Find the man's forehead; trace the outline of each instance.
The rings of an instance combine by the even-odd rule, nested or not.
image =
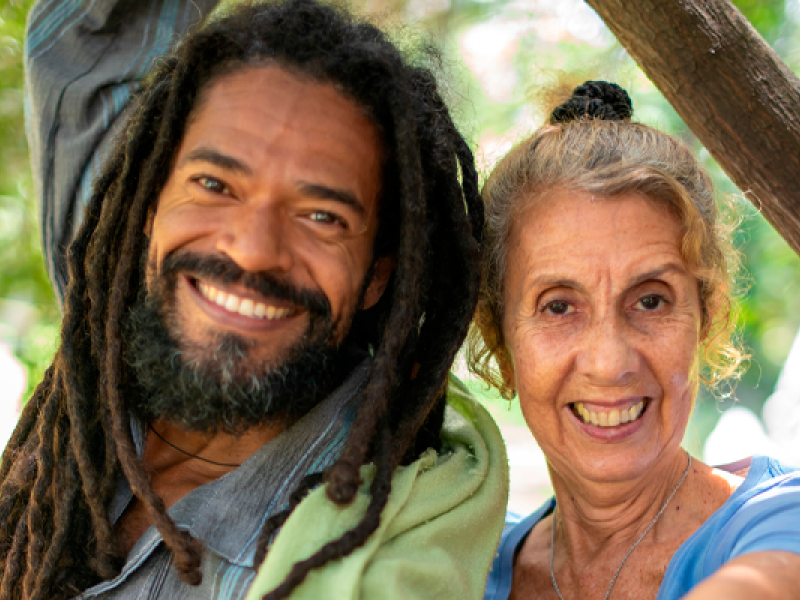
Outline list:
[[[380,132],[380,126],[372,108],[356,97],[340,82],[311,74],[294,65],[286,65],[273,60],[249,64],[240,64],[232,66],[228,70],[213,77],[203,85],[198,94],[187,123],[187,127],[204,108],[210,98],[217,98],[225,94],[234,93],[242,79],[255,83],[264,82],[267,87],[297,87],[302,91],[295,99],[296,103],[304,104],[318,96],[335,104],[348,104],[350,109],[359,114],[368,121]],[[272,110],[280,109],[280,106],[275,105],[275,98],[270,98]]]
[[[191,134],[192,126],[204,118],[214,120],[219,124],[234,126],[238,119],[241,130],[250,130],[248,119],[256,117],[286,126],[293,125],[301,132],[318,134],[320,138],[332,140],[337,137],[352,138],[359,137],[366,143],[376,146],[382,159],[384,148],[382,136],[369,111],[334,84],[276,64],[243,66],[214,79],[204,86],[187,123],[183,141]]]
[[[243,67],[210,82],[185,131],[174,165],[174,172],[199,163],[213,166],[227,173],[266,183],[291,180],[296,189],[321,198],[319,190],[324,190],[327,197],[352,206],[366,215],[375,212],[381,185],[383,166],[383,146],[377,129],[359,106],[329,83],[298,75],[277,65]]]

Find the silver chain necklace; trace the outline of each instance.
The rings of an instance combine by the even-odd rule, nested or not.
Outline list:
[[[604,600],[608,600],[620,572],[625,563],[631,554],[652,528],[666,509],[668,505],[688,476],[692,459],[689,454],[687,466],[681,478],[657,514],[641,535],[628,550],[614,574],[609,587],[605,595]],[[553,512],[553,523],[551,533],[551,540],[549,564],[552,584],[560,600],[564,600],[556,581],[553,568],[553,561],[556,521],[555,518],[557,506]]]

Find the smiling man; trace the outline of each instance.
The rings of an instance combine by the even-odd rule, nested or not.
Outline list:
[[[207,21],[155,64],[139,90],[136,82],[156,55],[214,3],[154,0],[150,2],[39,2],[31,12],[26,49],[32,154],[49,267],[64,304],[63,336],[52,365],[31,398],[2,460],[0,491],[0,597],[19,598],[449,598],[479,598],[502,524],[506,492],[506,467],[497,430],[480,407],[447,384],[449,365],[466,332],[474,305],[482,214],[472,156],[448,115],[429,70],[411,65],[377,28],[341,12],[308,0],[239,6]],[[120,127],[105,134],[121,112]]]

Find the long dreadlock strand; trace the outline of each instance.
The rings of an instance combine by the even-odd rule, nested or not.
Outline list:
[[[28,537],[32,540],[27,549],[26,564],[27,571],[23,580],[23,592],[28,595],[33,587],[41,566],[46,544],[51,537],[52,533],[48,531],[46,536],[35,536],[36,530],[40,527],[42,522],[47,523],[45,512],[52,509],[51,501],[49,495],[54,464],[53,446],[47,443],[41,445],[36,458],[36,478],[31,493],[28,514]],[[56,425],[56,415],[59,409],[56,403],[48,403],[43,412],[43,418],[39,424],[38,437],[42,440],[50,440],[54,439]]]
[[[433,295],[429,298],[427,315],[432,314],[438,318],[426,319],[420,331],[418,361],[425,366],[412,383],[419,390],[406,396],[412,400],[436,397],[441,390],[442,382],[446,379],[457,349],[454,345],[447,349],[437,348],[437,341],[445,337],[446,332],[453,332],[458,340],[468,332],[468,321],[463,317],[473,309],[476,295],[473,289],[478,283],[478,270],[469,268],[469,263],[459,264],[458,257],[477,255],[479,248],[470,232],[483,227],[480,217],[471,219],[458,207],[463,206],[465,195],[471,202],[477,198],[477,177],[471,153],[461,138],[453,141],[456,145],[460,165],[452,165],[453,170],[461,166],[464,196],[444,189],[436,192],[437,197],[448,198],[452,205],[449,226],[440,228],[439,239],[431,239],[431,245],[445,248],[451,246],[448,257],[444,251],[439,255],[447,259],[437,270],[446,278],[439,284],[445,287],[456,284],[458,280],[470,282],[469,292],[455,304],[450,298]],[[399,446],[403,448],[410,446],[433,406],[430,402],[421,401],[418,406],[403,405],[403,414],[399,420],[396,434]],[[470,190],[476,195],[470,199]]]
[[[87,268],[92,272],[108,273],[110,278],[117,280],[119,256],[126,256],[125,251],[117,249],[116,229],[99,227],[101,223],[109,222],[127,226],[127,231],[131,230],[131,219],[135,225],[142,220],[126,214],[121,203],[103,203],[103,215],[98,219],[97,228],[86,253]],[[98,356],[100,365],[107,360],[106,323],[110,317],[108,304],[107,283],[101,278],[90,277],[88,283],[88,293],[92,306],[89,317],[93,352]],[[109,170],[114,176],[100,182],[99,188],[108,187],[110,193],[121,194],[123,190],[135,189],[139,182],[138,166],[129,155],[118,155],[118,159]],[[146,130],[158,116],[158,89],[151,96],[155,101],[143,105],[141,117],[127,133],[131,154],[136,155],[146,150],[153,141]],[[115,470],[121,457],[117,445],[112,417],[113,410],[120,402],[117,397],[109,398],[102,414],[106,448],[106,461],[103,472],[109,473]],[[116,488],[115,478],[107,476],[102,483],[101,496],[105,498],[110,496]],[[137,462],[134,454],[123,452],[126,466]],[[110,237],[111,248],[98,248],[99,241]],[[140,235],[136,235],[140,243],[132,252],[140,252],[143,245]],[[110,373],[122,367],[118,365],[111,368]],[[126,472],[126,477],[131,477],[129,468]],[[126,273],[119,279],[126,281]],[[109,212],[105,213],[107,205]]]
[[[286,598],[301,583],[311,571],[324,565],[331,560],[348,554],[365,543],[368,538],[378,529],[382,512],[387,503],[391,489],[391,476],[393,471],[391,442],[392,436],[385,420],[378,429],[381,434],[378,440],[375,475],[370,486],[370,500],[364,518],[354,527],[337,539],[327,543],[318,551],[307,559],[295,563],[284,581],[273,590],[262,596],[262,600],[278,600]]]
[[[106,556],[116,556],[116,547],[111,526],[106,513],[105,499],[100,496],[99,474],[93,462],[89,441],[95,428],[89,425],[77,402],[72,401],[67,403],[67,411],[70,421],[70,443],[77,463],[78,469],[84,492],[83,496],[90,508],[96,542],[94,565],[101,572],[97,574],[106,579],[116,574],[117,570],[105,560]],[[65,376],[71,389],[80,389],[72,372],[68,371]]]
[[[395,125],[394,138],[398,160],[404,163],[400,172],[400,193],[406,200],[401,207],[400,245],[398,251],[392,305],[397,307],[389,316],[379,348],[374,358],[374,367],[365,390],[363,403],[352,426],[348,442],[339,461],[331,468],[327,493],[331,500],[340,504],[350,503],[359,486],[358,471],[368,452],[377,421],[386,413],[389,399],[396,385],[397,371],[402,371],[401,357],[413,328],[417,326],[410,317],[421,312],[419,305],[427,248],[425,232],[425,198],[420,174],[421,166],[414,122],[409,114],[409,102],[399,91],[391,103],[391,111]]]
[[[128,295],[131,275],[138,267],[139,262],[134,253],[137,246],[142,246],[141,234],[129,227],[123,239],[111,294],[106,329],[107,348],[106,363],[107,380],[106,392],[119,453],[123,468],[133,491],[144,502],[150,516],[167,544],[175,555],[175,565],[184,581],[192,585],[197,585],[202,581],[199,570],[202,547],[190,534],[180,531],[174,521],[167,515],[163,502],[154,491],[140,465],[126,420],[120,391],[122,387],[121,375],[123,363],[120,324],[123,318],[125,299]],[[144,225],[148,213],[145,194],[137,194],[128,218],[135,224]],[[143,184],[146,189],[151,182],[145,180]]]
[[[18,586],[18,579],[24,574],[22,556],[25,551],[25,545],[28,539],[27,522],[28,508],[26,507],[20,516],[13,538],[12,544],[7,556],[5,570],[9,572],[13,576],[3,580],[0,586],[0,597],[7,598],[14,598],[15,590]]]
[[[270,516],[266,521],[259,535],[256,548],[256,552],[253,560],[254,564],[261,564],[265,558],[268,548],[273,536],[285,522],[286,520],[305,497],[315,488],[324,481],[324,473],[318,472],[309,474],[302,479],[296,490],[291,494],[289,502],[286,508]]]
[[[25,591],[29,597],[48,597],[49,587],[54,577],[59,559],[65,547],[71,527],[70,518],[79,490],[75,476],[77,466],[72,456],[68,460],[68,469],[54,472],[54,491],[56,497],[63,498],[63,502],[53,504],[53,520],[55,527],[40,566],[36,572],[36,577],[31,580],[31,589]],[[61,455],[68,442],[68,434],[57,427],[53,442],[53,451],[56,456]]]

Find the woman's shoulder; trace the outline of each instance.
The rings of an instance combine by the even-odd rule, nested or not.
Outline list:
[[[793,466],[771,457],[767,456],[754,456],[751,460],[749,469],[747,473],[747,480],[752,476],[754,485],[769,481],[776,478],[781,477],[788,476],[792,479],[800,477],[800,466]]]
[[[800,552],[800,468],[792,467],[770,457],[759,456],[754,458],[744,482],[730,500],[724,530],[728,538],[736,536],[737,542],[732,551],[739,547],[743,550],[745,544],[749,542],[747,550],[766,549],[784,549]],[[754,547],[752,543],[756,537],[762,540],[771,539],[775,542],[776,534],[781,534],[776,537],[793,538],[792,548],[772,547]]]
[[[800,554],[800,469],[786,465],[771,457],[755,456],[752,460],[745,479],[722,506],[679,548],[671,561],[664,578],[658,599],[679,598],[700,581],[734,558],[748,552],[772,550],[782,550]]]
[[[758,530],[769,524],[769,517],[788,512],[793,515],[793,521],[797,522],[798,538],[800,540],[800,469],[785,464],[773,458],[765,456],[756,456],[752,459],[745,478],[731,496],[711,517],[701,529],[709,530],[719,541],[720,535],[729,538]]]
[[[510,593],[513,576],[514,559],[519,549],[535,525],[552,512],[555,505],[555,499],[551,498],[531,514],[525,517],[512,512],[507,512],[504,530],[488,577],[484,600],[505,600]]]

